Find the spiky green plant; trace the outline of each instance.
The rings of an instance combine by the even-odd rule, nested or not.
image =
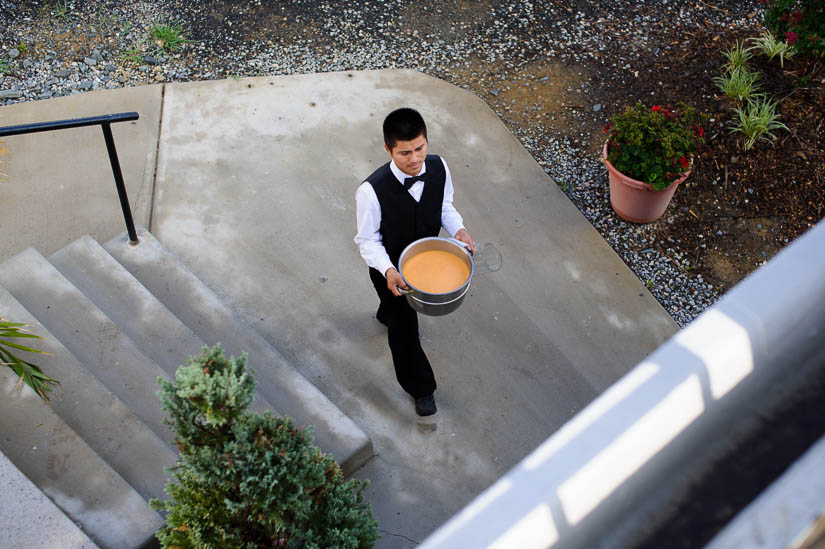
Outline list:
[[[156,534],[163,547],[186,548],[262,547],[359,549],[373,546],[377,537],[377,524],[367,503],[362,500],[365,481],[344,479],[340,468],[330,455],[321,453],[312,443],[310,430],[297,429],[289,418],[274,417],[269,411],[262,414],[247,411],[257,385],[246,365],[246,353],[236,360],[226,358],[218,344],[177,369],[174,383],[158,378],[162,388],[159,393],[169,426],[173,429],[180,453],[173,480],[165,487],[170,501],[151,500],[153,508],[168,512],[167,525]]]
[[[751,59],[752,55],[749,50],[745,46],[745,42],[736,41],[733,48],[722,52],[723,56],[728,60],[725,66],[726,71],[730,73],[738,69],[748,69],[748,61]]]
[[[750,41],[754,44],[747,50],[757,50],[768,58],[769,61],[778,56],[780,61],[781,68],[784,68],[784,61],[792,58],[795,52],[793,48],[784,41],[777,40],[775,36],[770,32],[766,31],[758,37],[751,38]]]
[[[748,100],[746,108],[734,108],[737,118],[729,129],[730,133],[740,132],[746,137],[743,146],[743,150],[747,151],[758,141],[764,141],[773,144],[777,137],[772,131],[782,129],[790,131],[786,125],[779,121],[779,116],[776,112],[777,103],[764,98],[758,98],[754,100]]]
[[[187,41],[183,32],[182,25],[175,23],[155,23],[151,28],[149,33],[151,38],[157,46],[159,50],[166,52],[171,52],[180,48]]]
[[[732,71],[716,77],[713,80],[720,90],[728,97],[741,104],[756,96],[761,88],[760,80],[762,74],[758,72],[751,72],[744,68],[740,67]]]
[[[13,322],[0,318],[0,364],[7,366],[13,370],[20,378],[20,384],[24,383],[30,386],[38,396],[46,402],[50,401],[49,394],[60,385],[58,381],[45,374],[38,366],[20,358],[12,350],[16,350],[39,354],[50,355],[50,353],[14,342],[12,339],[40,339],[40,336],[25,331],[26,324]]]

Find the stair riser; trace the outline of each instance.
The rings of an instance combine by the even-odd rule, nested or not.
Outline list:
[[[163,525],[163,519],[148,507],[145,501],[113,470],[67,425],[25,385],[18,393],[18,378],[6,367],[0,370],[0,406],[0,432],[14,434],[14,444],[4,445],[2,450],[17,467],[23,473],[90,537],[101,547],[114,548],[138,547],[152,538],[153,532]]]
[[[163,415],[156,392],[159,388],[156,382],[158,377],[170,377],[150,359],[104,314],[35,250],[28,249],[0,265],[0,283],[105,386],[114,394],[143,422],[149,426],[156,435],[170,444],[174,436],[163,423]]]
[[[144,229],[139,229],[140,244],[131,247],[124,234],[104,244],[104,248],[135,276],[156,297],[208,345],[220,342],[228,355],[238,355],[242,351],[249,353],[251,366],[255,369],[259,392],[284,414],[290,416],[300,425],[313,424],[316,443],[323,451],[333,453],[346,473],[354,471],[372,456],[372,445],[368,437],[323,394],[281,356],[262,336],[239,320],[233,312],[204,284],[183,265],[181,261]]]
[[[178,454],[143,423],[87,369],[17,302],[4,289],[0,287],[0,308],[4,315],[31,326],[30,330],[42,337],[33,345],[53,355],[32,357],[29,360],[41,366],[47,374],[60,381],[60,389],[52,396],[51,409],[76,432],[132,486],[145,498],[165,496],[163,490],[166,480],[164,468],[174,466]]]

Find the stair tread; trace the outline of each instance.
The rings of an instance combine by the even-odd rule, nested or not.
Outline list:
[[[81,363],[162,440],[171,442],[173,435],[163,423],[163,413],[156,395],[158,388],[157,377],[171,377],[141,351],[131,339],[36,250],[29,248],[0,264],[0,282],[18,302],[34,316]]]
[[[97,549],[97,545],[17,468],[1,450],[0,453],[0,486],[4,487],[3,493],[0,497],[0,548],[25,547],[29,549],[44,549],[58,547],[65,549]],[[27,527],[32,517],[37,517],[37,528]]]
[[[28,325],[31,332],[42,337],[32,345],[54,356],[38,355],[34,362],[41,366],[48,375],[60,381],[60,388],[52,397],[51,408],[145,499],[152,497],[165,497],[164,489],[166,481],[165,468],[174,466],[177,459],[177,452],[146,425],[116,396],[104,385],[82,364],[5,289],[0,286],[0,308],[5,316]]]
[[[2,437],[3,451],[21,472],[39,488],[98,545],[109,548],[139,547],[151,539],[155,531],[165,523],[160,515],[151,509],[143,498],[94,451],[91,447],[27,386],[18,387],[18,377],[9,368],[1,368],[0,376],[0,432],[14,433],[14,437]]]
[[[182,322],[138,280],[96,241],[87,234],[47,258],[61,273],[77,287],[146,353],[173,378],[180,364],[187,364],[189,356],[198,355],[205,344],[191,329]],[[258,395],[251,408],[256,411],[270,410],[280,414],[262,395]]]
[[[130,273],[111,256],[99,243],[89,236],[85,235],[48,257],[49,261],[132,339],[141,349],[172,377],[178,366],[185,363],[188,356],[198,354],[205,343],[171,312]]]
[[[171,311],[209,345],[220,342],[227,354],[237,356],[243,351],[248,352],[258,385],[259,392],[270,402],[300,425],[313,424],[316,443],[323,451],[333,453],[346,473],[352,472],[372,456],[372,444],[364,431],[330,401],[325,395],[290,364],[255,330],[243,323],[227,305],[149,232],[139,228],[139,244],[131,246],[125,233],[104,244],[104,248],[128,270]]]

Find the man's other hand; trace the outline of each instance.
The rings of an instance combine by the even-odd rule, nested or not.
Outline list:
[[[401,296],[399,288],[406,290],[410,289],[409,288],[404,281],[402,276],[399,271],[394,268],[389,268],[385,274],[388,289],[396,296]]]
[[[473,254],[475,254],[477,250],[476,246],[473,239],[469,233],[464,227],[454,234],[454,238],[468,245]]]

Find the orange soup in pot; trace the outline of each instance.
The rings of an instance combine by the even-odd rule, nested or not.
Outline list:
[[[447,293],[458,289],[466,282],[470,275],[470,268],[457,256],[449,252],[438,250],[429,250],[415,254],[406,261],[402,268],[402,273],[408,284],[423,292],[433,294]]]

